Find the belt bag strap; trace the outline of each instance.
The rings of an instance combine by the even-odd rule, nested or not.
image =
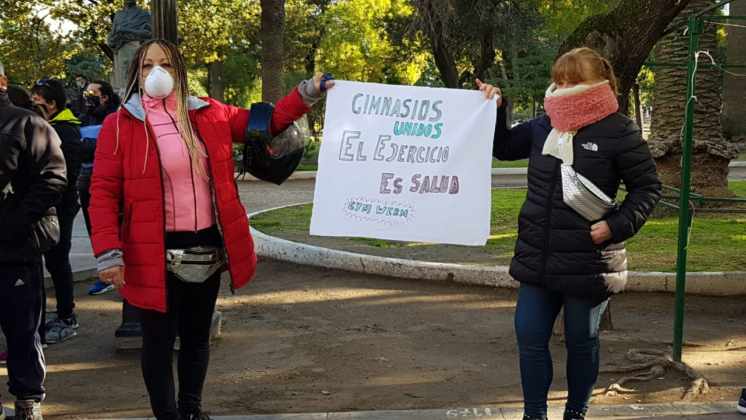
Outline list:
[[[225,257],[222,249],[215,247],[206,247],[200,246],[184,249],[170,249],[166,250],[167,269],[182,281],[189,283],[202,283],[224,267],[225,263]]]

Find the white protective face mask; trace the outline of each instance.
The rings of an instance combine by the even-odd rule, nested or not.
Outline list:
[[[151,97],[160,99],[169,96],[172,92],[174,88],[174,80],[170,73],[160,66],[155,66],[150,72],[144,83],[144,92]]]

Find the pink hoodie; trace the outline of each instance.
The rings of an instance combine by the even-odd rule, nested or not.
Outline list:
[[[168,98],[156,99],[143,94],[142,100],[148,122],[156,139],[162,167],[166,230],[172,232],[195,231],[209,228],[215,224],[215,216],[213,208],[208,166],[206,156],[199,159],[204,170],[198,171],[192,164],[187,148],[175,123],[177,119],[175,95],[172,93]],[[204,145],[198,141],[198,145],[204,152]]]

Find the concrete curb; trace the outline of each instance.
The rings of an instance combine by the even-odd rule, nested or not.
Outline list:
[[[480,406],[478,407],[460,407],[437,409],[405,410],[386,410],[347,412],[273,414],[233,416],[211,416],[217,420],[397,420],[443,420],[457,418],[479,418],[483,420],[513,420],[522,418],[523,410],[519,408],[512,408],[492,406]],[[719,414],[735,414],[735,402],[705,403],[700,404],[686,403],[651,404],[640,404],[609,406],[597,406],[591,405],[588,415],[588,419],[636,419],[658,417],[668,419]],[[550,406],[549,412],[550,418],[562,418],[563,407]]]
[[[515,288],[519,285],[508,273],[508,266],[482,266],[462,264],[430,262],[375,256],[331,249],[290,241],[271,236],[257,230],[252,227],[251,231],[254,238],[256,251],[259,256],[310,266],[338,269],[346,271],[408,279],[450,281],[458,283],[506,288]],[[695,295],[716,296],[729,296],[746,295],[746,272],[692,272],[687,274],[687,293]],[[630,272],[626,290],[634,292],[675,292],[676,284],[676,274],[665,272]],[[251,213],[250,217],[277,210],[307,204],[301,203]]]
[[[501,178],[500,183],[512,184],[522,183],[526,183],[527,168],[492,168],[492,176]],[[729,166],[730,170],[729,177],[732,179],[746,179],[746,161],[732,161]],[[298,171],[290,176],[289,180],[314,180],[316,177],[316,171]],[[261,180],[247,174],[238,182],[256,182]]]

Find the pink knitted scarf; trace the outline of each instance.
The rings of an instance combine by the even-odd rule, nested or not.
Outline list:
[[[551,120],[552,127],[562,132],[572,132],[601,120],[618,111],[619,107],[616,95],[607,81],[592,85],[578,85],[574,87],[563,89],[557,89],[553,83],[547,91],[544,102],[545,109]]]

